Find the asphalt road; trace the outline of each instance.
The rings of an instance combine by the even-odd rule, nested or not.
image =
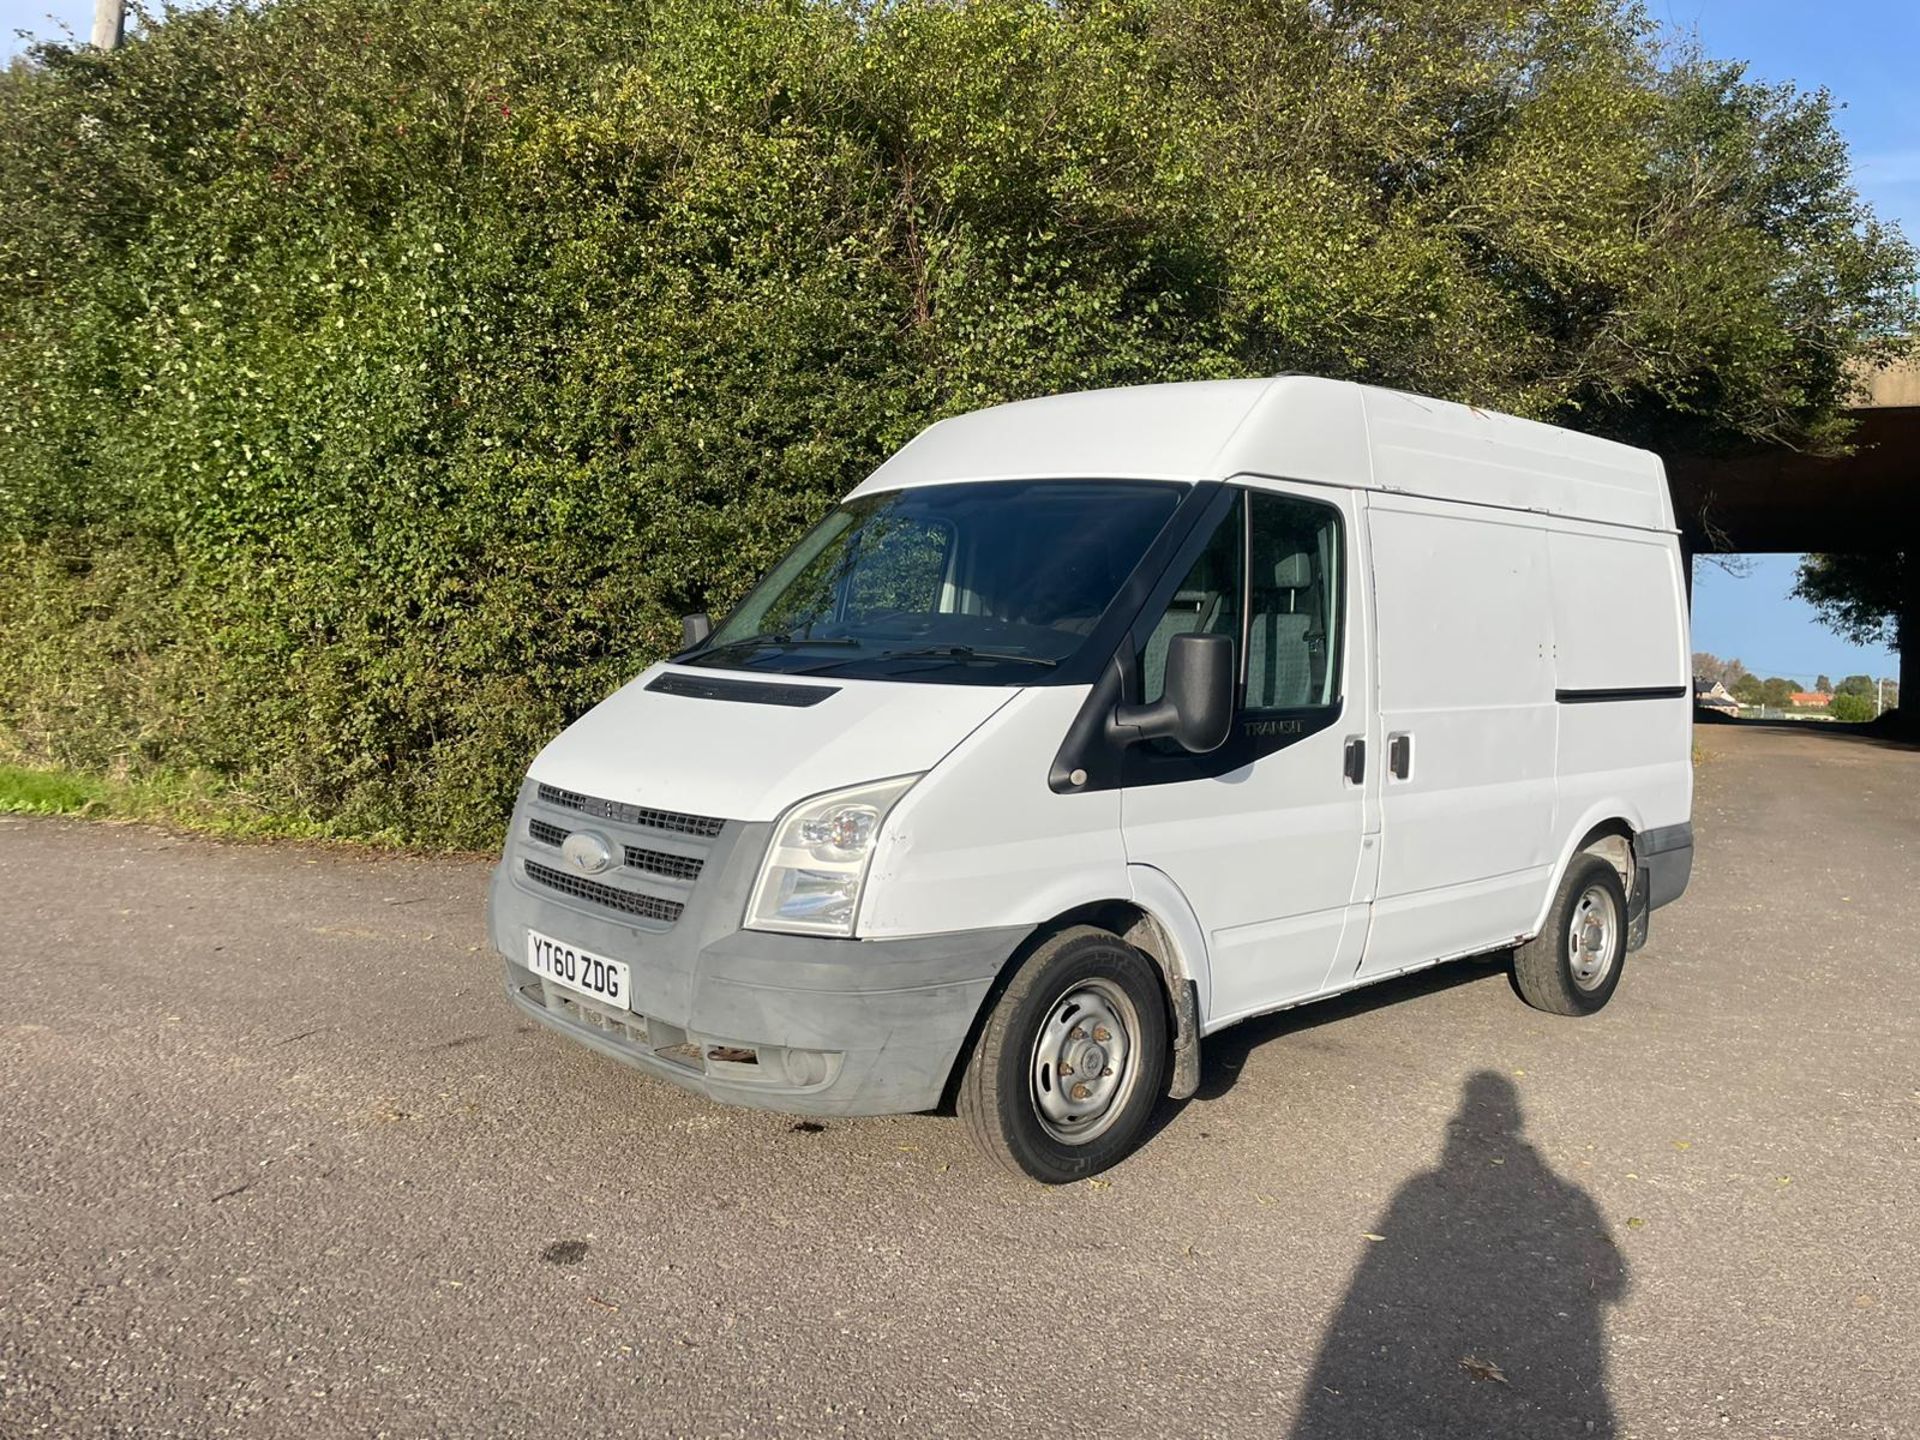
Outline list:
[[[798,1126],[791,1118],[719,1109],[522,1024],[504,1001],[480,928],[484,865],[221,843],[104,824],[0,821],[0,1435],[875,1434],[1450,1436],[1914,1437],[1920,1427],[1920,754],[1835,735],[1703,729],[1694,889],[1656,923],[1608,1012],[1581,1022],[1523,1008],[1498,967],[1471,963],[1231,1032],[1212,1043],[1203,1097],[1174,1108],[1144,1152],[1103,1179],[1057,1190],[1021,1185],[975,1159],[956,1121],[922,1116]]]

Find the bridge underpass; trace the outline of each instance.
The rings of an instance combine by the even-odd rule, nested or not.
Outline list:
[[[1851,456],[1822,458],[1771,447],[1717,458],[1669,456],[1669,475],[1684,546],[1689,554],[1834,552],[1876,555],[1905,554],[1904,599],[1899,614],[1899,673],[1903,729],[1920,730],[1920,684],[1920,549],[1920,362],[1876,374],[1863,403],[1851,413],[1857,423]]]

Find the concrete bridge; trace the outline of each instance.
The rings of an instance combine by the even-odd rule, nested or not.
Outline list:
[[[1824,551],[1906,555],[1905,596],[1899,617],[1901,694],[1905,716],[1920,728],[1920,688],[1920,361],[1872,375],[1862,402],[1852,413],[1857,423],[1851,456],[1824,459],[1773,447],[1717,458],[1669,456],[1669,472],[1683,540],[1690,554]]]

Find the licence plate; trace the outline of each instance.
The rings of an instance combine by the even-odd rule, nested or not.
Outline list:
[[[527,936],[528,969],[559,985],[624,1010],[628,1008],[629,968],[626,963],[591,954],[577,947],[530,930]]]

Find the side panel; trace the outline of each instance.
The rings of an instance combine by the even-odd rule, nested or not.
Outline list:
[[[1129,893],[1118,789],[1063,796],[1048,788],[1048,771],[1053,756],[1087,693],[1086,687],[1060,686],[1025,689],[955,749],[906,796],[890,815],[858,923],[861,939],[882,939],[1038,923],[1082,904],[1124,897]]]
[[[1637,831],[1687,822],[1691,809],[1691,704],[1682,561],[1676,537],[1592,527],[1566,527],[1548,534],[1556,638],[1555,689],[1560,697],[1558,783],[1555,834],[1567,852],[1599,822],[1624,817]]]
[[[1380,874],[1371,930],[1359,973],[1372,976],[1507,942],[1532,925],[1554,864],[1556,714],[1548,542],[1538,517],[1392,495],[1373,495],[1367,508],[1377,633],[1379,716],[1377,754],[1390,763],[1395,736],[1405,736],[1406,778],[1387,772],[1383,778]]]
[[[1552,583],[1557,688],[1580,691],[1688,685],[1690,664],[1682,620],[1683,588],[1677,539],[1672,536],[1597,527],[1557,528],[1546,535]]]

